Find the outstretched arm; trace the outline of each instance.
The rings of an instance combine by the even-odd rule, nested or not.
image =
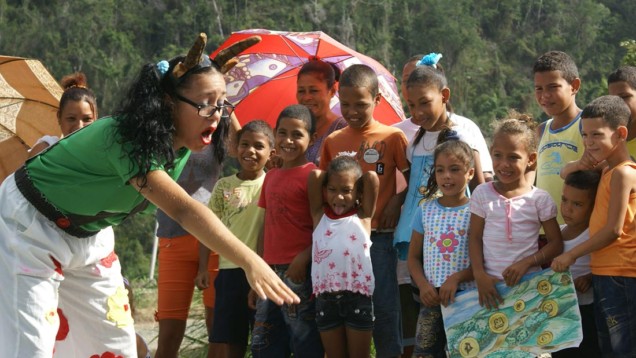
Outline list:
[[[131,179],[130,183],[147,199],[163,211],[183,228],[196,237],[206,246],[243,268],[250,284],[261,298],[269,298],[278,304],[300,302],[299,298],[287,287],[261,258],[232,234],[208,208],[191,197],[165,172],[161,170],[155,170],[147,174],[147,187],[140,188],[136,178]]]

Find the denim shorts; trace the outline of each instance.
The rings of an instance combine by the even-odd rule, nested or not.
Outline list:
[[[248,336],[254,321],[254,310],[248,308],[247,299],[250,287],[244,272],[241,268],[220,269],[214,284],[217,295],[214,313],[213,329],[208,342],[219,343],[225,343],[244,346],[248,345]]]
[[[319,331],[327,331],[343,325],[358,330],[369,331],[373,329],[374,323],[373,305],[372,298],[361,294],[348,291],[341,291],[336,293],[322,293],[316,297],[316,321]]]

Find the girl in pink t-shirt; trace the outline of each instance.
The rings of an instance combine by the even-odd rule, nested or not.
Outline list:
[[[327,356],[368,357],[374,321],[372,298],[374,287],[374,277],[371,262],[370,251],[371,241],[370,236],[371,224],[379,189],[379,180],[375,172],[370,171],[363,174],[358,162],[350,156],[341,156],[331,161],[327,171],[314,170],[309,177],[309,195],[311,212],[314,225],[312,253],[313,258],[311,271],[313,286],[313,292],[316,297],[316,321]]]
[[[534,187],[525,175],[527,171],[532,170],[537,158],[537,138],[535,134],[536,123],[528,115],[521,115],[513,111],[509,118],[496,124],[491,151],[496,181],[482,184],[476,188],[471,198],[471,219],[469,233],[469,243],[470,259],[479,294],[480,305],[490,308],[496,307],[503,301],[494,284],[503,279],[508,286],[516,285],[529,270],[539,270],[541,265],[548,262],[562,252],[563,246],[560,230],[556,218],[557,210],[554,202],[546,191]],[[549,243],[539,250],[538,237],[542,226]]]

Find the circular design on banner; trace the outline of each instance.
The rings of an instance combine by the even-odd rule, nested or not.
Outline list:
[[[547,345],[552,342],[552,341],[554,337],[552,332],[548,331],[544,331],[537,337],[537,341],[538,345],[543,346]]]
[[[461,340],[459,344],[459,349],[460,355],[464,358],[470,358],[477,357],[480,351],[480,347],[478,342],[475,338],[469,337]]]
[[[524,310],[525,308],[525,302],[522,300],[518,300],[514,303],[513,308],[516,312],[520,312]]]
[[[544,296],[549,294],[552,290],[552,284],[547,280],[542,280],[537,283],[537,289],[540,294],[544,295]]]
[[[379,160],[380,156],[379,152],[375,149],[374,148],[370,148],[364,151],[363,158],[365,162],[371,164],[375,163]]]
[[[571,282],[570,276],[566,274],[563,274],[561,277],[560,281],[562,285],[566,286],[570,284]]]
[[[547,313],[551,317],[553,317],[557,315],[559,308],[558,303],[554,300],[545,300],[540,306],[540,310]]]
[[[490,317],[488,321],[489,327],[492,332],[499,334],[499,333],[503,333],[508,327],[508,320],[507,316],[503,313],[499,312],[492,315]]]

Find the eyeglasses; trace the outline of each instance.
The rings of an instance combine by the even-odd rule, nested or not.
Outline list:
[[[175,93],[175,97],[180,100],[196,108],[197,108],[199,116],[207,118],[211,117],[217,113],[221,113],[221,118],[229,117],[233,112],[235,107],[225,99],[221,105],[202,104],[198,104],[191,100],[180,95]]]

